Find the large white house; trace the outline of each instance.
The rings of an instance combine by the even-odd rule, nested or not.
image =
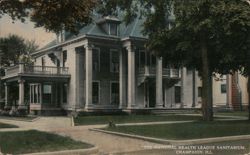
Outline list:
[[[66,32],[59,33],[57,40],[52,41],[52,42],[32,55],[35,61],[33,65],[20,64],[6,69],[5,76],[1,78],[5,83],[5,108],[10,108],[15,105],[20,109],[26,109],[35,114],[57,113],[63,111],[104,111],[128,111],[162,109],[201,108],[201,81],[196,70],[184,68],[179,69],[170,67],[166,65],[163,58],[153,56],[144,47],[145,40],[149,39],[141,33],[143,20],[138,18],[128,25],[113,17],[96,18],[95,22],[81,29],[78,35],[74,35]],[[229,75],[215,78],[213,82],[213,101],[215,107],[229,107],[237,109],[247,104],[246,79],[236,73],[235,75]],[[18,90],[16,96],[8,95],[15,90]],[[173,22],[170,18],[169,23]]]

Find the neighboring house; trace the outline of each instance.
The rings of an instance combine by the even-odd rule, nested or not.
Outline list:
[[[167,66],[162,58],[153,56],[144,47],[144,43],[148,38],[141,33],[143,20],[138,18],[128,25],[126,25],[117,18],[111,17],[99,17],[94,23],[82,28],[77,36],[66,32],[60,33],[57,39],[38,51],[32,55],[35,60],[34,66],[22,64],[6,69],[5,77],[1,78],[5,81],[5,94],[6,108],[13,106],[8,94],[14,86],[18,86],[18,109],[29,108],[30,112],[37,114],[50,113],[54,113],[62,111],[128,111],[150,109],[201,108],[201,81],[196,71],[184,68],[178,69]],[[214,100],[215,106],[225,105],[228,103],[233,106],[233,98],[229,100],[224,93],[227,92],[229,97],[231,92],[235,92],[237,97],[241,95],[240,103],[247,103],[246,99],[245,83],[237,84],[240,80],[236,81],[232,80],[234,76],[230,76],[232,82],[228,82],[228,86],[224,86],[225,81],[214,82]],[[174,20],[169,20],[170,25]],[[229,91],[225,90],[232,87]]]

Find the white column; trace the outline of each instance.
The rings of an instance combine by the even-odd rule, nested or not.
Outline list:
[[[4,83],[5,87],[5,107],[3,108],[7,109],[10,108],[8,104],[8,95],[9,87],[7,83]]]
[[[232,89],[231,85],[232,81],[231,83],[231,77],[233,76],[229,75],[226,75],[226,83],[227,89],[226,87],[227,92],[226,90],[227,94],[226,101],[226,105],[227,107],[231,107],[232,103],[231,97],[232,95],[232,91],[231,87]],[[236,75],[234,76],[239,76],[237,74],[239,73],[235,73]]]
[[[191,71],[193,72],[192,75],[192,82],[193,86],[192,84],[193,96],[192,103],[192,107],[196,107],[196,106],[198,102],[198,91],[197,82],[197,78],[198,78],[196,74],[197,74],[196,71],[196,70]]]
[[[26,81],[22,80],[18,80],[19,86],[19,98],[18,109],[20,109],[25,108],[24,101],[24,82]]]
[[[186,102],[185,92],[186,94],[185,90],[186,86],[186,79],[187,71],[186,67],[183,67],[181,73],[181,105],[182,103],[181,108],[182,106],[183,108],[184,104],[188,104]]]
[[[19,63],[19,73],[24,73],[24,63]]]
[[[162,85],[163,83],[162,79],[163,81],[162,76],[162,57],[158,57],[157,55],[156,60],[156,108],[162,108],[163,106],[163,90],[162,87],[163,89]]]
[[[121,48],[120,50],[119,59],[119,107],[120,109],[123,108],[124,104],[125,106],[126,100],[126,80],[125,82],[126,78],[126,73],[125,68],[126,70],[125,61],[125,57],[124,52]]]
[[[127,47],[128,55],[128,103],[127,108],[129,109],[134,107],[135,105],[135,86],[136,88],[135,81],[135,52],[132,46],[131,45]]]
[[[86,88],[85,105],[85,109],[87,110],[92,103],[92,48],[88,45],[86,45],[85,48],[85,59],[86,73],[85,77],[86,85],[85,83]]]

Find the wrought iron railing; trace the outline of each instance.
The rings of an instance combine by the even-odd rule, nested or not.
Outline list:
[[[180,71],[179,69],[167,68],[163,68],[162,73],[163,76],[173,78],[180,78]],[[156,68],[154,67],[144,66],[146,67],[140,67],[139,70],[139,75],[148,76],[154,76],[156,73]]]
[[[31,74],[41,74],[56,75],[67,75],[68,73],[68,68],[66,67],[59,67],[43,66],[24,66],[24,73]]]

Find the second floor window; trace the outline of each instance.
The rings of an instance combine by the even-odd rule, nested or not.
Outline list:
[[[139,53],[139,67],[144,67],[146,64],[146,55],[144,50],[141,50]]]
[[[92,65],[93,68],[93,71],[100,71],[100,53],[99,49],[93,49],[92,53],[93,52],[92,60],[93,59],[92,63],[93,67]]]
[[[110,71],[115,73],[119,72],[119,52],[116,50],[111,50],[110,54],[111,52],[110,61]]]

